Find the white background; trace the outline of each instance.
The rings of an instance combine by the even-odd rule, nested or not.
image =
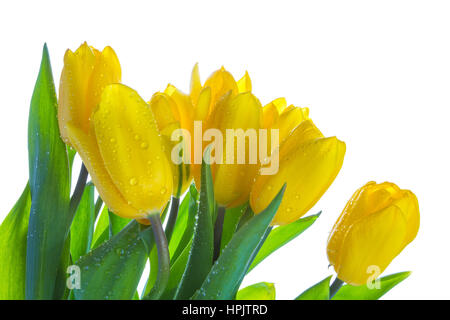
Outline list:
[[[84,40],[98,49],[110,44],[118,54],[122,66],[124,83],[134,88],[147,100],[156,90],[163,90],[169,81],[187,92],[189,86],[190,72],[195,62],[199,62],[203,81],[212,71],[223,65],[238,78],[247,70],[252,76],[254,92],[264,104],[280,96],[286,97],[289,103],[309,107],[312,119],[326,136],[336,135],[348,145],[343,167],[335,182],[311,212],[324,211],[319,220],[301,236],[258,266],[246,279],[244,285],[262,281],[275,282],[279,299],[291,299],[308,287],[333,273],[326,258],[326,240],[331,227],[354,190],[370,180],[395,182],[402,188],[411,189],[418,196],[421,212],[421,227],[417,238],[393,261],[384,274],[412,270],[410,278],[386,295],[386,299],[449,298],[448,287],[450,211],[448,201],[450,197],[449,178],[450,36],[450,9],[448,1],[254,1],[162,2],[158,4],[135,1],[78,1],[69,2],[58,1],[2,2],[0,6],[1,49],[0,54],[0,151],[0,220],[6,215],[22,191],[28,176],[27,149],[27,122],[29,103],[37,74],[44,42],[48,42],[55,79],[58,84],[65,49],[75,50]]]

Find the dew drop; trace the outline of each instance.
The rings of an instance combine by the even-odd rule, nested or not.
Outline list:
[[[147,149],[148,147],[148,143],[144,142],[142,142],[140,146],[142,149]]]
[[[167,191],[167,189],[163,187],[164,188],[161,188],[160,192],[161,194],[165,194]]]
[[[131,178],[129,182],[131,186],[137,185],[137,181],[138,182],[136,178]]]

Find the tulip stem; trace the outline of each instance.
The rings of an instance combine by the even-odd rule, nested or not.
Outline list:
[[[333,297],[338,291],[342,286],[344,283],[343,281],[336,277],[336,278],[332,284],[331,284],[330,288],[329,299],[331,300]]]
[[[82,196],[85,188],[88,175],[88,172],[84,164],[82,164],[77,182],[74,191],[70,200],[69,208],[68,223],[68,228],[69,228],[71,224],[74,217]]]
[[[219,206],[217,211],[217,215],[214,228],[214,250],[213,261],[217,260],[220,254],[221,244],[222,235],[223,231],[223,227],[225,215],[226,208],[221,206]]]
[[[170,243],[174,228],[177,219],[179,204],[179,198],[177,197],[172,197],[171,202],[171,206],[168,220],[165,231],[167,239],[167,242]]]
[[[157,248],[158,258],[158,272],[156,281],[153,287],[150,292],[145,298],[146,299],[156,300],[161,297],[165,290],[169,279],[170,273],[170,258],[167,239],[162,226],[161,220],[159,214],[151,214],[149,218],[153,232]]]

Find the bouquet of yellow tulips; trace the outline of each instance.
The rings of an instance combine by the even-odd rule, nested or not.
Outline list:
[[[44,48],[40,69],[30,106],[28,132],[29,180],[20,198],[0,226],[0,299],[230,299],[275,300],[275,285],[263,282],[241,289],[243,278],[269,255],[304,232],[319,218],[320,213],[304,217],[331,185],[342,166],[347,145],[335,137],[325,137],[310,118],[308,109],[288,105],[283,97],[263,105],[252,93],[251,79],[247,73],[238,81],[223,67],[216,71],[202,84],[197,64],[193,69],[189,95],[170,84],[146,101],[133,89],[121,83],[121,66],[113,48],[107,47],[100,51],[84,43],[74,52],[66,50],[57,99],[47,47]],[[328,259],[337,274],[332,284],[330,276],[298,294],[297,300],[362,299],[377,299],[408,276],[408,272],[379,277],[392,260],[415,238],[419,228],[419,211],[417,199],[411,191],[401,189],[394,184],[369,182],[355,192],[332,229],[327,246]],[[74,159],[78,155],[83,162],[77,181],[71,181]],[[145,290],[137,291],[139,281],[145,281]],[[143,271],[149,260],[149,273]]]

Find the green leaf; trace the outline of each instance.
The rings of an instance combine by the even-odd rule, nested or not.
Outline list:
[[[211,299],[215,300],[232,299],[236,293],[244,276],[248,269],[260,244],[261,240],[265,237],[266,232],[277,211],[282,199],[286,185],[284,185],[280,191],[265,210],[252,218],[239,229],[219,256],[201,287],[197,292],[193,299]]]
[[[320,215],[320,213],[314,215],[303,218],[296,221],[287,225],[277,227],[272,230],[264,243],[253,261],[248,271],[249,272],[268,256],[278,249],[298,236],[302,233],[314,223]]]
[[[295,300],[329,300],[330,290],[329,288],[330,284],[330,280],[332,276],[330,276],[309,288],[297,297]]]
[[[109,224],[109,230],[108,228],[109,234],[109,238],[111,238],[115,235],[119,233],[132,219],[124,218],[119,216],[108,210]]]
[[[96,226],[94,232],[91,249],[94,249],[109,239],[109,212],[107,206],[105,205],[102,210],[98,219],[97,225]]]
[[[31,203],[30,191],[28,184],[12,209],[1,224],[0,231],[0,300],[21,300],[25,299],[26,253],[27,247],[27,241],[28,221]]]
[[[72,259],[74,263],[82,256],[88,253],[90,249],[93,236],[95,215],[94,192],[95,188],[92,183],[88,183],[85,187],[82,197],[79,204],[71,226],[71,233],[70,250]]]
[[[214,191],[210,166],[207,164],[209,161],[209,150],[206,150],[201,169],[201,179],[200,202],[196,219],[192,244],[186,268],[181,280],[174,299],[186,299],[192,296],[195,292],[202,284],[211,268],[213,260],[214,240],[213,211],[215,207],[214,196]]]
[[[336,293],[332,300],[377,300],[390,290],[409,276],[412,272],[400,272],[380,278],[379,283],[380,287],[371,289],[366,285],[357,286],[345,285]]]
[[[241,218],[247,209],[249,203],[246,203],[240,206],[226,210],[225,216],[222,233],[221,244],[221,252],[231,239],[237,229],[238,224]]]
[[[242,289],[237,292],[236,296],[236,300],[275,300],[276,296],[276,292],[275,287],[273,283],[264,282],[260,282],[249,286]]]
[[[151,243],[149,243],[151,228],[147,228],[142,231],[140,229],[139,223],[133,220],[115,236],[88,254],[80,258],[76,264],[80,267],[81,277],[80,289],[73,289],[75,299],[79,300],[104,299],[132,299],[135,293],[147,260],[148,252]]]
[[[45,44],[40,69],[31,102],[29,115],[28,132],[29,168],[29,184],[32,197],[28,233],[26,268],[27,272],[26,285],[26,299],[46,299],[59,298],[54,296],[54,289],[61,255],[68,232],[70,184],[70,178],[69,161],[65,144],[61,141],[57,120],[57,102],[47,46]]]
[[[194,185],[192,184],[189,189],[189,191],[184,198],[180,206],[177,219],[172,237],[169,246],[169,250],[171,254],[171,263],[173,263],[183,251],[186,246],[190,241],[192,237],[194,231],[195,219],[198,209],[198,193]]]

